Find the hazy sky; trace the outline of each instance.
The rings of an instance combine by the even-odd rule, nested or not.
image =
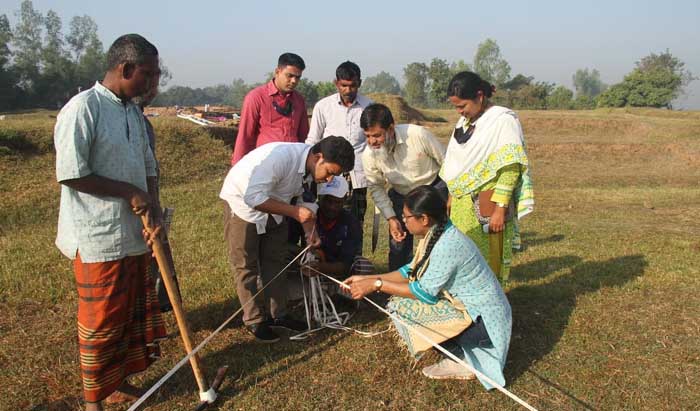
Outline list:
[[[278,55],[285,51],[297,52],[306,60],[307,68],[303,75],[315,81],[331,80],[338,63],[349,59],[359,64],[365,77],[387,70],[403,83],[402,68],[410,62],[429,62],[434,57],[471,62],[478,44],[489,37],[496,40],[504,57],[512,66],[512,75],[523,73],[536,79],[572,87],[571,75],[579,68],[598,68],[604,82],[611,84],[621,81],[639,59],[653,52],[658,53],[668,49],[696,75],[700,77],[700,0],[676,1],[530,1],[394,1],[254,1],[189,1],[123,0],[115,2],[78,0],[33,0],[34,7],[44,14],[51,8],[62,17],[66,33],[71,16],[88,14],[98,23],[100,36],[106,48],[119,35],[132,32],[141,33],[156,45],[173,75],[170,85],[204,86],[230,82],[238,76],[248,82],[259,82],[274,68]],[[694,81],[676,106],[700,110],[700,81]],[[0,14],[6,13],[14,26],[20,1],[0,0]]]

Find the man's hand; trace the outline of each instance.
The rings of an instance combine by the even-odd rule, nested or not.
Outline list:
[[[311,249],[315,249],[320,248],[321,244],[321,240],[316,230],[313,227],[311,230],[307,231],[306,226],[304,226],[305,236],[307,244],[311,246]]]
[[[501,207],[495,207],[494,211],[490,218],[489,223],[489,233],[498,233],[504,230],[505,224],[505,216],[507,208]]]
[[[146,218],[148,222],[148,228],[144,227],[142,233],[144,240],[149,248],[152,248],[153,243],[156,238],[161,239],[162,225],[162,213],[159,207],[153,208],[146,213]]]
[[[294,217],[297,221],[303,225],[310,223],[315,223],[316,218],[316,214],[311,210],[305,207],[301,206],[295,206],[296,210],[296,214]]]
[[[406,233],[403,229],[400,222],[396,216],[389,218],[388,222],[389,224],[389,228],[390,234],[394,241],[399,242],[403,241],[406,237]]]
[[[136,187],[132,187],[128,195],[127,200],[132,208],[133,212],[138,215],[141,215],[149,211],[149,208],[152,204],[152,200],[150,195],[146,192]]]

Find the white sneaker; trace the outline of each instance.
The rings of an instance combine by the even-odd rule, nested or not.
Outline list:
[[[462,365],[449,358],[445,358],[437,363],[423,368],[422,373],[427,377],[433,379],[447,379],[468,380],[472,380],[476,378],[475,374],[471,372]]]

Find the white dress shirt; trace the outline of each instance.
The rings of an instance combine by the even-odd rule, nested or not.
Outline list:
[[[219,197],[228,202],[233,214],[246,221],[256,225],[258,234],[265,234],[269,214],[254,209],[269,199],[272,199],[289,204],[294,197],[302,196],[304,177],[306,173],[306,160],[311,147],[303,143],[268,143],[249,152],[230,169],[224,181]],[[283,216],[272,214],[277,223],[283,222]],[[309,175],[306,179],[310,182],[314,176]]]
[[[355,154],[355,166],[349,173],[354,189],[368,187],[363,170],[361,157],[366,145],[366,137],[363,130],[360,126],[360,119],[362,112],[368,105],[372,104],[372,100],[358,93],[352,105],[348,107],[343,104],[339,92],[319,100],[314,107],[309,133],[305,142],[310,145],[316,144],[323,138],[330,136],[337,136],[344,137],[353,146]]]

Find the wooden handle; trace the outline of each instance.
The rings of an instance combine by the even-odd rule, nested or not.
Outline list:
[[[173,271],[169,263],[164,250],[162,242],[157,237],[153,239],[152,249],[154,254],[169,298],[171,302],[178,326],[187,354],[189,355],[194,347],[190,336],[191,332],[189,328],[175,282]],[[196,354],[190,357],[190,361],[193,372],[199,388],[200,392],[205,392],[209,390],[209,387],[199,364],[199,359]],[[142,214],[141,217],[143,225],[148,232],[152,232],[147,214]]]

